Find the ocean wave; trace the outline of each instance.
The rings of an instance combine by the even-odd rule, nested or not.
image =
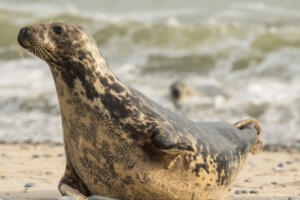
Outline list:
[[[17,53],[17,44],[16,39],[19,28],[28,24],[47,23],[58,21],[74,23],[83,27],[94,36],[103,54],[114,72],[127,84],[140,90],[163,106],[183,114],[192,120],[199,121],[219,120],[233,122],[250,117],[258,118],[262,122],[264,130],[263,138],[267,142],[283,142],[299,138],[300,104],[299,78],[300,74],[300,40],[299,15],[300,5],[298,0],[290,0],[290,4],[279,0],[264,0],[259,2],[234,0],[224,1],[213,0],[208,2],[203,0],[193,0],[188,3],[179,0],[167,1],[148,1],[137,8],[137,0],[119,1],[104,0],[100,1],[95,0],[64,2],[57,0],[50,1],[36,0],[0,0],[0,24],[1,28],[0,47],[0,111],[0,140],[23,140],[27,139],[61,141],[61,129],[59,111],[54,84],[46,63],[26,52],[22,60]],[[225,93],[226,97],[208,97],[194,98],[185,102],[180,111],[175,108],[169,96],[169,86],[178,79],[189,80],[195,87],[209,84],[219,88]]]

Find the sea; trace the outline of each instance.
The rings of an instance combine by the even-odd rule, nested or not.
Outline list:
[[[28,140],[62,142],[62,133],[60,113],[53,79],[46,63],[27,52],[20,53],[16,40],[19,29],[24,26],[38,23],[67,22],[79,25],[92,34],[113,72],[126,84],[137,89],[164,107],[180,114],[194,121],[225,121],[231,123],[248,118],[257,118],[261,123],[263,131],[262,136],[265,143],[289,143],[300,139],[300,0],[294,0],[188,0],[83,0],[0,0],[0,140],[8,142],[23,141]],[[182,80],[196,88],[207,85],[219,88],[225,94],[212,97],[200,96],[182,102],[180,107],[176,107],[170,97],[170,85],[178,80]]]

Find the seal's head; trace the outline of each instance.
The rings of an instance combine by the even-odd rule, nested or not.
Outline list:
[[[195,89],[191,86],[185,82],[181,80],[178,80],[171,85],[170,90],[170,94],[173,100],[177,101],[187,96],[193,96],[195,93]]]
[[[50,65],[57,65],[62,67],[66,67],[70,62],[86,60],[90,63],[96,62],[94,59],[98,57],[99,51],[97,46],[93,38],[88,35],[82,28],[71,24],[63,23],[54,23],[50,24],[43,24],[25,27],[21,29],[18,35],[18,41],[21,46],[39,57],[44,60]]]

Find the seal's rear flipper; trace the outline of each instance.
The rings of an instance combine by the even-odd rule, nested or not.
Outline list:
[[[257,134],[258,136],[261,132],[261,127],[259,121],[255,119],[251,118],[252,119],[248,119],[236,122],[234,125],[235,127],[240,129],[242,130],[246,128],[255,128],[257,130]]]
[[[251,146],[249,151],[254,155],[258,154],[259,153],[263,150],[264,144],[262,141],[261,137],[257,137],[255,141]]]
[[[262,141],[261,137],[257,136],[261,134],[261,127],[259,121],[255,119],[247,119],[235,123],[234,126],[242,130],[247,129],[251,129],[255,128],[257,133],[257,135],[255,140],[252,145],[251,143],[250,149],[249,151],[254,155],[259,153],[263,150],[264,144]]]

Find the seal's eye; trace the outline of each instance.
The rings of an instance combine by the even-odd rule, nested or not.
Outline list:
[[[61,34],[63,32],[63,28],[60,26],[55,26],[54,25],[53,30],[56,34]]]

